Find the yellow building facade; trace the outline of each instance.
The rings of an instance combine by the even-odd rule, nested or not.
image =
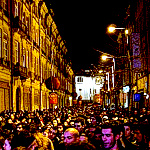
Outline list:
[[[53,107],[49,100],[49,96],[51,92],[56,92],[58,96],[58,103],[54,105],[56,105],[59,107],[64,106],[69,104],[69,100],[73,91],[74,87],[74,78],[75,76],[70,63],[67,58],[67,51],[68,51],[62,38],[58,31],[57,26],[53,18],[53,14],[50,9],[49,11],[44,1],[38,0],[3,0],[0,4],[0,112],[7,110],[11,110],[15,111],[24,110],[32,111],[37,110],[49,109]],[[60,87],[57,89],[54,88],[53,83],[53,78],[57,78],[60,83]],[[47,87],[46,81],[50,78],[51,79]]]

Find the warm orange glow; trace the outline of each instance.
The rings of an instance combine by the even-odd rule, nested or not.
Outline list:
[[[105,61],[107,58],[106,54],[105,56],[104,54],[102,57],[102,61],[103,59]]]
[[[115,27],[111,27],[113,26],[109,27],[108,26],[108,31],[109,33],[113,33],[115,31]]]

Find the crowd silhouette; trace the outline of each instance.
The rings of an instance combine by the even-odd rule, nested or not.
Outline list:
[[[150,111],[144,107],[140,109],[133,109],[129,112],[127,109],[123,108],[114,109],[110,110],[108,108],[104,110],[101,106],[97,105],[86,105],[82,106],[72,106],[40,111],[37,110],[33,112],[29,111],[18,111],[20,112],[5,111],[1,112],[0,117],[0,149],[8,150],[25,149],[25,150],[32,149],[32,150],[36,149],[47,150],[45,149],[54,150],[71,150],[75,149],[90,150],[101,150],[105,149],[112,150],[123,150],[121,149],[130,150],[148,150],[150,147],[150,125],[149,127],[150,119]]]

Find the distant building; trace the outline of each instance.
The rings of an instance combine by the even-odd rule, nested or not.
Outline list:
[[[90,75],[90,71],[88,70],[84,70],[81,74],[77,74],[75,77],[75,86],[77,95],[77,99],[80,97],[78,96],[82,96],[82,100],[86,102],[86,101],[89,102],[93,102],[97,99],[97,100],[99,99],[99,103],[100,101],[100,90],[101,90],[104,84],[104,77],[102,76],[94,76]],[[96,98],[95,96],[98,96],[99,98]]]

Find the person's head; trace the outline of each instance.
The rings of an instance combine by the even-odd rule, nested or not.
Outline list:
[[[7,138],[4,142],[3,148],[5,149],[3,150],[11,150],[11,146],[9,140]]]
[[[92,124],[95,125],[96,125],[97,121],[95,117],[91,117]]]
[[[96,128],[97,127],[91,124],[88,128],[88,136],[89,138],[93,138],[95,134]]]
[[[68,121],[64,121],[64,126],[67,127],[68,125]]]
[[[13,123],[11,118],[9,118],[8,121],[9,124],[12,124]]]
[[[138,110],[136,108],[134,111],[134,115],[137,115],[138,114]]]
[[[23,132],[23,127],[21,123],[20,122],[17,126],[17,131],[21,132],[22,130]]]
[[[71,126],[69,127],[74,127],[74,120],[70,120],[69,125]]]
[[[65,146],[68,146],[72,144],[80,142],[79,141],[79,131],[77,129],[73,128],[69,128],[65,130],[64,135],[64,142]]]
[[[95,134],[94,133],[95,140],[100,141],[101,139],[101,127],[96,127]]]
[[[53,119],[53,126],[56,127],[58,123],[57,120],[58,119]]]
[[[124,124],[124,135],[126,139],[129,139],[131,136],[131,126],[128,124]]]
[[[117,147],[117,141],[119,138],[119,131],[118,133],[117,129],[115,125],[105,124],[103,125],[102,126],[102,135],[103,147],[106,149],[110,149],[116,147]]]
[[[63,125],[60,123],[58,123],[58,133],[62,133],[63,131]]]
[[[134,137],[133,137],[137,144],[138,142],[138,144],[141,143],[144,139],[144,130],[147,130],[143,128],[145,127],[141,125],[137,125],[137,124],[133,126],[133,131]]]
[[[51,139],[55,138],[56,137],[58,132],[58,128],[57,127],[53,127],[53,129],[51,131]]]
[[[84,123],[83,119],[77,119],[76,121],[75,119],[74,126],[79,132],[81,132],[81,131],[83,127]]]
[[[143,114],[146,113],[146,108],[144,107],[143,106],[142,111]]]

